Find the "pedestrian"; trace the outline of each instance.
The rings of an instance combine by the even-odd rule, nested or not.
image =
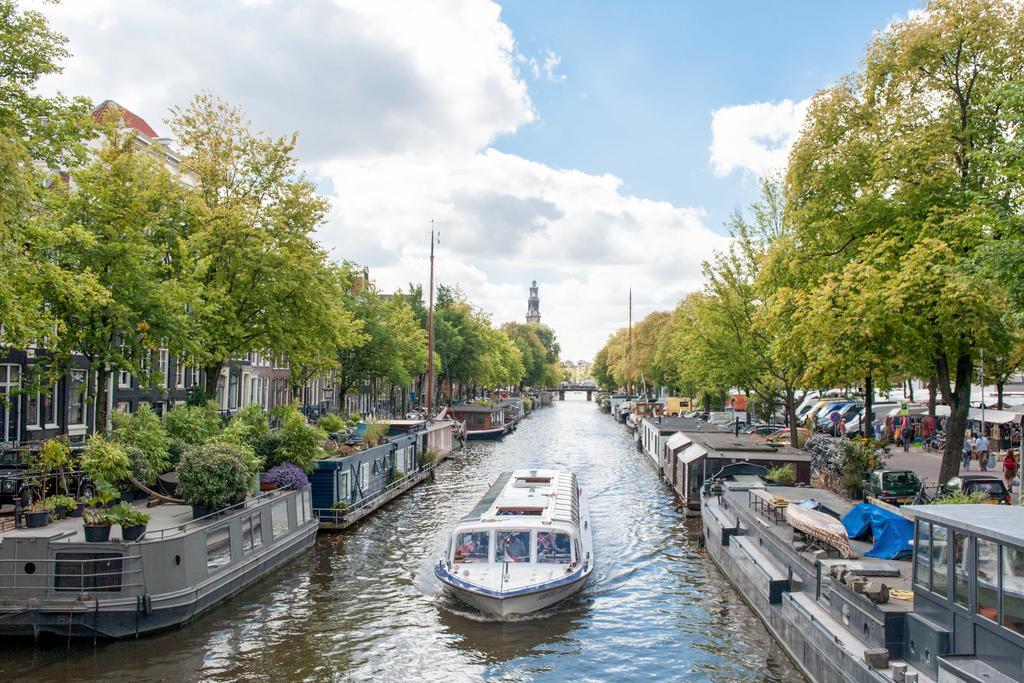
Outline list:
[[[874,420],[873,424],[874,438],[876,442],[881,443],[883,430],[882,425],[878,420]]]
[[[1012,493],[1013,487],[1013,483],[1017,470],[1017,463],[1013,450],[1008,450],[1003,461],[1003,478],[1008,492]]]
[[[970,465],[973,455],[973,438],[970,432],[964,438],[962,449],[962,468],[966,471],[970,471]]]
[[[838,426],[839,436],[845,438],[847,435],[847,424],[845,416],[844,416],[839,419]]]
[[[975,443],[975,448],[981,471],[988,471],[989,461],[989,443],[983,431],[976,440]]]
[[[914,429],[907,416],[903,416],[900,427],[900,435],[902,442],[904,453],[909,452],[909,448],[913,437]]]

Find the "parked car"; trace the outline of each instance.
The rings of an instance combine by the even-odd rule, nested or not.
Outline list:
[[[830,404],[818,412],[816,419],[816,429],[829,431],[833,422],[831,417],[833,413],[841,416],[851,408],[856,407],[855,403],[845,401]]]
[[[721,426],[730,426],[734,419],[734,414],[730,411],[711,411],[706,419],[709,423]]]
[[[784,427],[784,425],[774,424],[755,424],[747,426],[747,428],[743,430],[743,433],[759,435],[760,436],[768,436],[777,432]]]
[[[9,451],[0,455],[0,505],[13,504],[23,491],[28,490],[30,499],[39,497],[39,492],[35,490],[38,486],[27,462],[21,452]],[[79,470],[73,468],[64,474],[69,491],[80,496],[91,497],[94,492],[94,487]],[[50,495],[63,492],[63,487],[58,486],[58,476],[56,472],[45,479],[46,494]]]
[[[896,505],[912,503],[917,494],[921,490],[923,483],[914,471],[908,470],[897,470],[886,469],[868,472],[863,488],[865,497],[873,497],[890,504]]]
[[[977,474],[966,474],[952,478],[941,488],[946,491],[959,491],[968,495],[975,493],[985,493],[988,499],[981,501],[988,504],[1011,505],[1011,497],[1002,480],[997,476],[983,473]]]

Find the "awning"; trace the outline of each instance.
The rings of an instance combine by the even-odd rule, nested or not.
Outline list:
[[[707,451],[702,447],[692,442],[679,456],[679,460],[685,464],[689,464],[697,460],[702,457],[707,455]]]
[[[984,409],[984,421],[989,424],[1000,424],[1021,423],[1022,414],[1010,411],[990,409]],[[969,419],[979,421],[983,420],[983,411],[979,408],[969,408]]]
[[[670,437],[666,443],[666,446],[670,452],[675,452],[689,445],[693,441],[684,432],[677,432]]]
[[[914,404],[909,405],[909,416],[914,417],[922,417],[928,414],[928,405]],[[943,405],[937,405],[935,411],[936,417],[949,417],[951,413],[949,406]],[[900,409],[897,405],[886,414],[890,417],[896,417],[900,415]]]

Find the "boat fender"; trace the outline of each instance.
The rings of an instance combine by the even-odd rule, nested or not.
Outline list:
[[[143,610],[144,614],[148,617],[152,615],[152,598],[150,594],[144,593],[142,597],[142,602]]]
[[[589,524],[588,520],[585,520],[584,523],[584,529],[587,529]]]

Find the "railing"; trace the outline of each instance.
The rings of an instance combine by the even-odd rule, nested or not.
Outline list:
[[[143,540],[146,541],[161,540],[181,534],[185,534],[188,530],[207,525],[211,522],[217,520],[228,519],[247,510],[264,505],[271,499],[293,491],[293,489],[277,489],[262,493],[230,507],[219,510],[200,517],[185,521],[179,524],[155,530],[147,530]]]
[[[410,483],[413,478],[425,473],[434,468],[437,463],[433,463],[422,467],[391,483],[384,488],[362,499],[354,506],[343,510],[332,508],[313,508],[313,514],[319,519],[328,523],[337,524],[345,522],[349,517],[371,506],[378,500],[404,485]]]
[[[0,596],[6,599],[37,597],[42,593],[51,598],[61,597],[76,601],[81,593],[97,593],[121,596],[133,589],[143,589],[141,556],[121,554],[111,550],[108,557],[77,559],[73,557],[34,559],[36,558],[9,558],[0,560]],[[67,555],[77,554],[67,551]],[[57,587],[58,579],[62,585]]]

